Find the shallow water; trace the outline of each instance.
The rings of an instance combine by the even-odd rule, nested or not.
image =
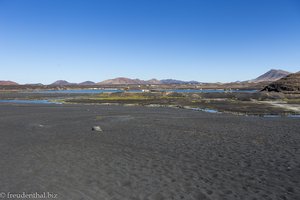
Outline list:
[[[22,104],[61,104],[63,103],[57,102],[52,102],[48,100],[23,100],[15,99],[12,99],[8,100],[0,100],[0,103],[5,103]],[[300,118],[300,114],[279,115],[270,115],[267,114],[263,115],[248,115],[251,116],[256,116],[266,118],[282,118],[286,117],[291,118]],[[224,113],[219,111],[218,110],[205,108],[186,108],[189,109],[197,111],[201,111],[209,113]],[[246,114],[245,116],[247,116]]]
[[[260,115],[261,117],[268,118],[274,118],[283,117],[280,115]]]
[[[213,109],[203,108],[205,109],[201,108],[192,108],[192,110],[201,111],[209,113],[221,113],[218,111]]]
[[[286,117],[296,118],[300,118],[300,115],[289,115]]]
[[[286,118],[284,117],[293,118],[300,118],[300,115],[298,114],[294,114],[282,115],[278,115],[267,114],[263,115],[249,115],[252,116],[256,116],[266,118]],[[225,113],[214,109],[202,108],[189,108],[196,111],[201,111],[209,113]],[[248,115],[243,115],[246,116]]]
[[[257,90],[231,90],[215,89],[206,89],[202,90],[196,89],[172,89],[170,90],[161,90],[159,91],[170,92],[187,93],[234,93],[238,92],[251,93],[257,92]]]
[[[300,115],[296,114],[281,115],[277,114],[278,115],[271,115],[265,114],[267,115],[254,115],[252,116],[257,116],[265,118],[286,118],[284,117],[293,118],[300,118]]]
[[[61,103],[53,102],[52,102],[48,100],[19,100],[13,99],[15,100],[0,100],[0,103],[7,103],[22,104],[59,104]]]
[[[43,94],[54,93],[75,94],[86,94],[103,93],[112,93],[123,92],[123,90],[110,90],[94,89],[78,89],[74,90],[35,90],[30,93],[39,93]],[[27,90],[26,92],[23,93],[27,93]]]

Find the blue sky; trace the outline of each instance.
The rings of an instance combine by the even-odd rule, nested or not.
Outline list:
[[[0,0],[0,80],[11,80],[21,83],[50,83],[60,79],[76,82],[90,80],[98,82],[108,78],[123,77],[146,79],[156,78],[160,79],[171,78],[185,80],[194,80],[206,82],[223,82],[252,79],[272,68],[287,70],[293,72],[300,71],[300,1],[294,0],[143,0]]]

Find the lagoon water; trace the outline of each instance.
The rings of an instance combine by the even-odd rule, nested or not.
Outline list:
[[[13,99],[9,99],[7,100],[0,100],[0,103],[5,103],[22,104],[61,104],[63,103],[48,101],[50,100],[29,100]],[[292,114],[288,115],[257,115],[264,118],[279,118],[283,117],[294,118],[300,118],[300,115],[295,114]],[[191,110],[207,112],[208,113],[223,113],[217,110],[206,108],[191,108]],[[256,116],[255,114],[254,116]]]
[[[35,90],[30,93],[45,93],[43,94],[52,93],[69,94],[85,94],[102,93],[108,93],[119,92],[123,92],[123,90],[111,90],[95,89],[76,89],[72,90]],[[27,91],[23,93],[28,93],[28,91]]]
[[[258,91],[256,90],[231,90],[215,89],[205,89],[201,90],[197,89],[172,89],[170,90],[161,90],[159,91],[170,92],[187,93],[225,93],[238,92],[253,93]]]
[[[22,100],[14,99],[10,99],[8,100],[0,100],[0,103],[7,103],[22,104],[58,104],[60,103],[53,102],[46,100]]]
[[[31,92],[34,93],[51,93],[70,94],[91,94],[104,93],[108,93],[124,92],[126,91],[117,89],[113,90],[95,89],[94,89],[76,89],[72,90],[36,90]],[[258,91],[256,90],[233,90],[227,91],[229,90],[208,89],[203,90],[193,89],[161,89],[163,90],[158,90],[156,91],[169,92],[188,93],[215,93],[234,92],[240,92],[253,93]],[[135,93],[144,92],[141,90],[129,90],[125,92],[130,92]]]

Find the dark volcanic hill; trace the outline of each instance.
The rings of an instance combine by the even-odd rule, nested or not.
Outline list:
[[[291,74],[290,74],[283,78],[272,83],[265,87],[262,91],[267,91],[284,92],[300,92],[300,72],[295,73]]]
[[[96,85],[96,83],[91,81],[86,81],[84,82],[78,84],[80,85]]]
[[[271,70],[260,76],[255,79],[254,79],[249,82],[257,82],[255,83],[262,82],[267,82],[276,81],[290,74],[290,72],[285,71],[281,70],[271,69]]]
[[[109,85],[122,84],[126,85],[129,84],[160,84],[160,81],[155,79],[153,79],[146,81],[138,79],[133,79],[122,77],[118,77],[120,78],[110,79],[106,80],[98,83],[97,84]]]
[[[262,91],[286,92],[300,92],[300,72],[296,72],[298,73],[291,74],[266,86]]]
[[[56,81],[53,83],[49,85],[75,85],[75,83],[71,83],[67,81],[63,80],[60,80]]]
[[[18,83],[11,81],[0,81],[0,85],[20,85]]]

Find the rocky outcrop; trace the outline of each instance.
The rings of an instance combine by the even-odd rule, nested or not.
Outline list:
[[[262,91],[266,91],[283,92],[300,92],[300,72],[296,72],[298,73],[291,74],[281,79],[270,84],[265,87]]]

